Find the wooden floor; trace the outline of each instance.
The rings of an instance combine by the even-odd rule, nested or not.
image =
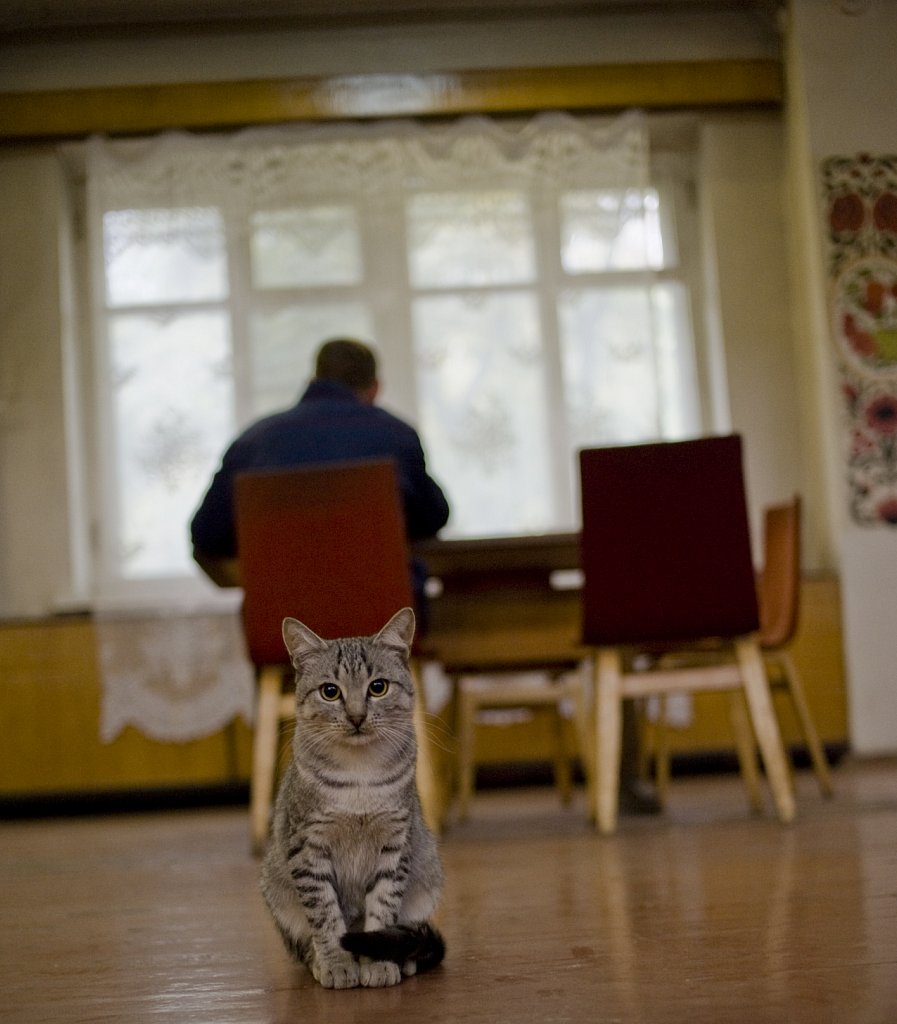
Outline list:
[[[0,1020],[14,1024],[57,1021],[180,1024],[325,1024],[433,1024],[471,1022],[596,1022],[794,1024],[894,1024],[897,1020],[897,761],[845,762],[835,771],[836,798],[823,802],[807,772],[798,775],[798,821],[785,828],[768,815],[751,819],[737,777],[674,779],[669,812],[662,818],[623,818],[617,836],[601,839],[585,827],[580,805],[561,811],[551,790],[495,791],[476,796],[470,822],[448,829],[443,844],[447,883],[440,922],[449,946],[444,967],[389,990],[324,991],[287,959],[256,891],[257,864],[248,853],[248,816],[240,809],[11,823],[0,825]]]

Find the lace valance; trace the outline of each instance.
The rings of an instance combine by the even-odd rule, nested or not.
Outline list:
[[[647,182],[648,138],[643,115],[631,111],[613,120],[578,118],[555,112],[537,116],[525,122],[499,122],[481,117],[465,118],[445,127],[406,122],[257,129],[221,136],[168,133],[143,141],[111,141],[95,136],[88,146],[89,180],[100,209],[167,208],[213,205],[233,215],[233,223],[244,223],[254,211],[284,207],[332,196],[363,196],[370,200],[416,190],[458,189],[459,182],[478,189],[496,182],[525,185],[538,192],[539,182],[586,184],[591,188],[636,189]]]

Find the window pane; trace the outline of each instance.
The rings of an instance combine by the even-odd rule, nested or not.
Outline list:
[[[687,327],[682,289],[676,284],[647,287],[616,287],[569,290],[562,294],[559,310],[565,402],[571,441],[575,448],[611,443],[624,443],[685,436],[695,431],[693,364],[684,331]]]
[[[253,216],[251,242],[253,284],[258,288],[299,287],[357,284],[362,278],[362,263],[356,212],[351,206],[320,206],[311,208],[260,212]]]
[[[118,566],[123,577],[132,579],[188,574],[191,566],[187,525],[234,430],[232,373],[228,319],[225,313],[203,312],[161,318],[139,315],[116,316],[110,320],[111,381],[116,453],[115,464],[118,510]]]
[[[123,210],[107,212],[103,218],[103,232],[106,267],[106,292],[108,305],[115,306],[222,300],[228,293],[227,267],[223,225],[218,210],[202,208]]]
[[[664,249],[660,225],[658,196],[655,190],[639,191],[592,190],[568,192],[560,197],[562,264],[565,271],[572,274],[643,268],[659,268],[664,266]]]
[[[527,197],[521,192],[498,191],[472,193],[422,194],[412,197],[407,203],[408,241],[411,282],[414,287],[449,287],[528,282],[533,281],[535,261],[530,211]]]
[[[313,359],[321,342],[331,337],[346,336],[364,339],[371,337],[371,323],[366,306],[361,302],[347,302],[337,303],[308,303],[290,306],[271,312],[256,312],[251,319],[251,362],[250,403],[253,416],[261,415],[294,404],[313,372]]]
[[[697,374],[692,341],[692,332],[686,286],[681,282],[669,282],[651,287],[660,406],[662,437],[669,439],[685,438],[698,435],[702,430]]]
[[[548,416],[536,300],[530,293],[480,296],[470,301],[455,296],[419,298],[413,302],[414,337],[421,427],[434,473],[445,483],[453,507],[449,533],[459,536],[540,532],[551,526],[553,511],[550,481]]]

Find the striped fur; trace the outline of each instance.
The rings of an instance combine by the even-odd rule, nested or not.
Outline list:
[[[292,756],[280,786],[274,810],[272,835],[261,872],[262,893],[288,949],[324,987],[384,986],[398,983],[402,976],[437,965],[445,950],[439,933],[428,923],[440,896],[442,873],[436,842],[423,820],[415,782],[416,746],[413,724],[414,686],[408,663],[415,622],[412,609],[403,609],[375,636],[324,641],[295,619],[284,620],[284,638],[296,669],[296,724]]]

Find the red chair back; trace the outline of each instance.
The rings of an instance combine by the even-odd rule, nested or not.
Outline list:
[[[397,610],[414,604],[410,574],[410,558],[395,471],[391,461],[369,461],[240,473],[235,482],[238,552],[244,591],[243,621],[250,659],[257,665],[287,663],[289,659],[282,637],[282,621],[287,615],[298,619],[324,638],[375,634]]]
[[[753,633],[758,627],[758,613],[743,476],[741,438],[732,435],[684,441],[588,449],[580,452],[581,498],[582,504],[583,640],[592,645],[683,643],[710,637],[731,637]]]

